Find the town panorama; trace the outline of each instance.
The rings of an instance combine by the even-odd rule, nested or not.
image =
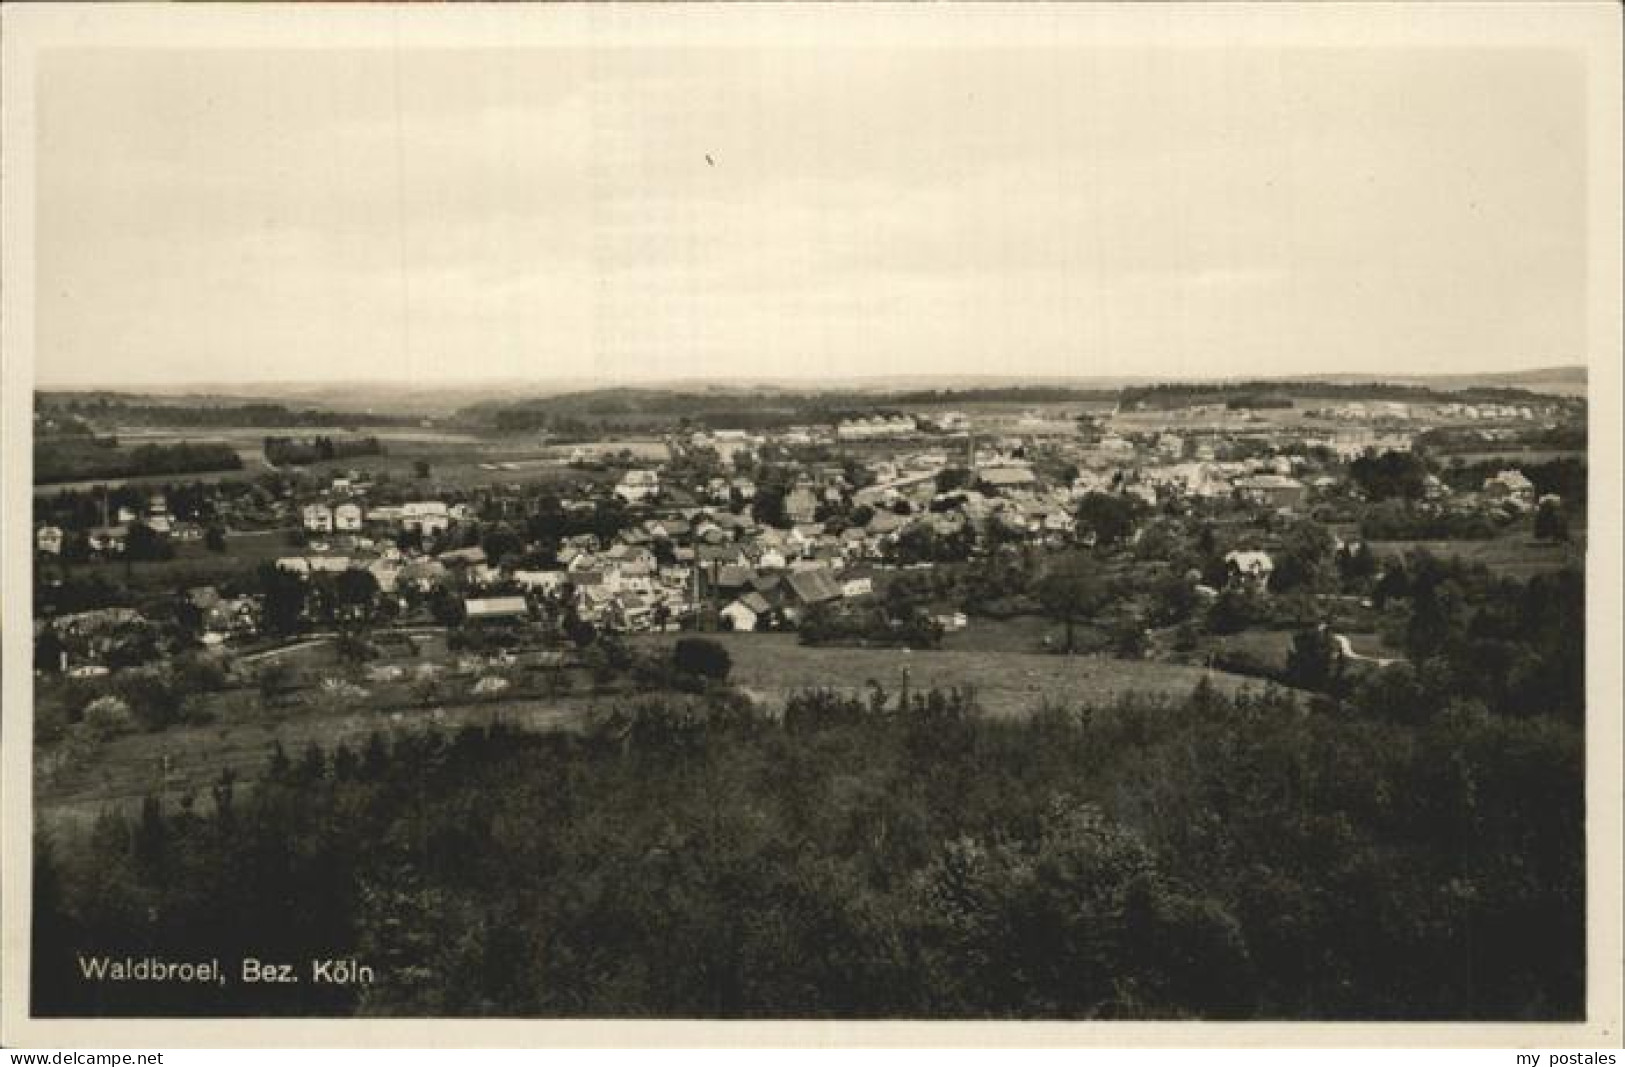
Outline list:
[[[1573,1019],[1584,1010],[1583,734],[1587,431],[1583,369],[1475,378],[1003,383],[941,388],[680,385],[493,393],[465,402],[349,395],[40,389],[34,405],[35,874],[32,1009],[36,1015],[281,1015],[1007,1018]]]

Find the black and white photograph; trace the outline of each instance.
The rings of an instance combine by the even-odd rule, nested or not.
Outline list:
[[[38,1035],[89,1021],[326,1020],[1061,1024],[1061,1042],[1124,1024],[1544,1024],[1603,1043],[1619,1041],[1619,655],[1618,10],[1609,5],[1156,5],[792,5],[427,9],[267,5],[192,12],[14,10],[6,125],[5,926],[8,1025]]]

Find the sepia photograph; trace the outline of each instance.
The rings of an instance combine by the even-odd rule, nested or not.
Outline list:
[[[336,1020],[1058,1024],[1062,1043],[1120,1023],[1533,1024],[1619,1041],[1619,12],[1608,5],[1261,6],[867,5],[407,11],[406,6],[6,13],[5,1001],[11,1032],[70,1033],[75,1023]]]

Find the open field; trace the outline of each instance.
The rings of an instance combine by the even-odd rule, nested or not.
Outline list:
[[[385,444],[412,442],[454,444],[475,441],[474,436],[465,433],[414,427],[382,426],[376,427],[363,424],[352,428],[296,426],[290,427],[118,427],[113,431],[123,443],[146,443],[169,444],[192,441],[224,442],[240,448],[259,450],[266,436],[304,437],[323,436],[339,438],[357,436],[375,437]]]
[[[1531,536],[1527,524],[1519,523],[1505,531],[1502,536],[1487,540],[1437,540],[1369,541],[1371,550],[1380,562],[1401,559],[1409,552],[1420,549],[1439,557],[1459,560],[1467,563],[1482,564],[1498,575],[1520,579],[1583,564],[1585,555],[1585,533],[1577,528],[1572,541],[1566,543],[1538,541]]]
[[[548,443],[538,438],[521,436],[464,437],[454,440],[386,441],[384,455],[349,457],[316,463],[302,468],[319,477],[355,471],[374,477],[383,472],[398,480],[414,481],[414,464],[420,460],[430,465],[430,477],[421,483],[426,491],[446,489],[470,489],[497,484],[527,484],[560,481],[612,481],[620,477],[617,471],[593,471],[569,467],[568,459],[577,446]],[[593,455],[629,451],[636,462],[654,464],[670,458],[665,443],[644,438],[628,438],[579,447]]]
[[[263,455],[263,441],[266,436],[304,437],[322,435],[333,437],[370,436],[378,438],[386,449],[452,448],[476,440],[464,434],[413,428],[388,427],[347,429],[299,427],[184,427],[115,426],[108,429],[119,441],[118,452],[127,452],[141,445],[218,444],[231,448],[242,461],[242,469],[221,469],[192,472],[147,475],[94,477],[71,480],[56,480],[36,485],[36,493],[44,493],[64,489],[86,489],[101,486],[150,485],[184,481],[210,482],[250,477],[272,468]]]
[[[1204,637],[1199,646],[1202,652],[1220,656],[1244,656],[1269,669],[1282,671],[1286,669],[1294,635],[1292,630],[1248,630],[1235,634]],[[1350,648],[1356,656],[1376,660],[1391,660],[1404,658],[1403,650],[1388,645],[1379,634],[1372,632],[1346,632],[1341,635],[1348,639]]]
[[[225,553],[211,552],[200,542],[181,542],[174,545],[174,559],[147,561],[92,560],[64,566],[59,564],[48,564],[46,573],[53,576],[61,571],[77,581],[98,575],[136,591],[184,589],[248,576],[262,563],[303,552],[290,546],[283,530],[257,532],[235,532],[228,535]]]
[[[239,469],[109,478],[96,478],[62,482],[37,483],[34,488],[35,496],[46,496],[67,490],[84,491],[103,488],[114,489],[125,486],[140,487],[155,487],[167,484],[190,483],[211,484],[246,479],[272,469],[256,450],[253,459],[243,453],[244,468]]]
[[[978,434],[1002,434],[1047,437],[1072,437],[1078,434],[1077,417],[1081,414],[1100,416],[1108,415],[1116,404],[1112,401],[1075,401],[1040,403],[969,403],[962,405],[926,405],[919,410],[932,412],[959,411],[967,415]]]
[[[1388,644],[1379,633],[1350,633],[1345,635],[1348,638],[1351,650],[1358,656],[1379,660],[1401,659],[1404,655],[1403,650]]]
[[[36,815],[47,826],[89,822],[104,810],[134,801],[149,793],[207,796],[210,787],[228,767],[244,782],[259,776],[278,741],[293,760],[312,742],[329,751],[343,742],[358,750],[375,730],[387,737],[434,727],[450,731],[499,719],[525,729],[540,731],[580,728],[590,717],[588,697],[565,697],[543,701],[522,699],[485,701],[426,709],[325,711],[302,707],[275,713],[256,712],[237,720],[121,735],[79,753],[57,745],[36,756]]]
[[[663,441],[645,436],[632,436],[579,446],[553,443],[528,435],[478,436],[462,432],[396,427],[359,427],[357,431],[267,427],[175,429],[141,427],[115,430],[123,445],[218,442],[232,447],[243,461],[243,469],[193,473],[94,478],[35,485],[37,496],[62,490],[249,478],[273,469],[262,454],[265,436],[372,436],[382,443],[384,454],[342,457],[298,467],[320,478],[356,471],[369,476],[384,475],[413,482],[415,463],[425,461],[432,470],[424,488],[470,488],[497,483],[526,483],[593,478],[595,473],[568,468],[568,460],[577,447],[594,456],[629,452],[638,463],[661,463],[670,457]]]
[[[108,807],[132,802],[150,791],[203,794],[227,767],[248,779],[258,772],[278,741],[293,759],[312,742],[329,749],[343,742],[357,747],[375,730],[387,734],[436,726],[450,730],[499,718],[528,730],[577,729],[616,697],[579,692],[548,699],[512,698],[383,711],[296,705],[275,710],[264,710],[253,691],[232,689],[210,702],[218,707],[215,723],[122,735],[81,750],[58,744],[39,751],[37,784],[40,815],[47,825],[87,821]],[[1109,700],[1124,693],[1185,695],[1206,673],[1223,693],[1262,685],[1258,680],[1178,665],[1013,651],[1031,635],[1011,633],[983,648],[960,633],[960,646],[932,652],[803,647],[793,634],[715,634],[734,658],[733,681],[769,707],[778,707],[792,691],[823,685],[862,692],[872,678],[896,697],[905,665],[913,688],[974,686],[981,706],[990,714],[1009,717],[1028,713],[1045,702],[1074,704]],[[299,669],[320,671],[334,662],[331,650],[324,645],[298,649],[289,661]],[[438,645],[427,647],[422,661],[437,659]],[[639,643],[670,643],[670,637],[637,639]]]
[[[1470,465],[1485,463],[1528,464],[1541,464],[1564,459],[1585,462],[1588,454],[1583,450],[1538,448],[1532,447],[1527,449],[1504,448],[1454,452],[1440,452],[1438,459],[1447,464],[1459,459],[1462,463]]]
[[[733,660],[732,681],[759,698],[778,705],[794,691],[822,686],[854,691],[867,690],[871,678],[893,695],[902,687],[905,667],[913,690],[973,686],[982,709],[993,715],[1014,716],[1031,712],[1044,702],[1074,704],[1108,701],[1126,692],[1186,695],[1207,672],[1198,667],[1087,656],[1066,656],[975,647],[972,637],[958,647],[932,651],[848,648],[817,648],[800,645],[794,634],[710,634],[727,648]],[[1262,685],[1256,680],[1214,671],[1209,677],[1225,693]]]
[[[1286,397],[1294,402],[1292,408],[1226,409],[1222,400],[1166,409],[1120,410],[1111,419],[1112,428],[1122,433],[1184,432],[1202,430],[1235,433],[1257,433],[1273,430],[1330,435],[1368,430],[1391,420],[1343,420],[1324,415],[1312,415],[1308,412],[1337,407],[1347,401],[1287,393]],[[1521,420],[1487,420],[1439,414],[1435,403],[1410,403],[1410,417],[1397,421],[1414,429],[1422,425],[1451,428],[1491,429],[1496,427],[1526,429],[1529,424]]]

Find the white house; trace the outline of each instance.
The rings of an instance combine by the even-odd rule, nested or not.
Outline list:
[[[1274,568],[1272,559],[1266,552],[1255,550],[1250,551],[1231,551],[1225,557],[1224,561],[1233,585],[1248,587],[1256,591],[1265,591]]]
[[[1520,507],[1527,508],[1533,506],[1536,494],[1534,485],[1519,469],[1506,469],[1484,482],[1483,492],[1491,498],[1507,500]]]
[[[420,501],[403,504],[401,510],[401,523],[406,530],[415,530],[424,535],[432,535],[448,529],[451,523],[451,517],[446,503],[438,501]]]
[[[641,562],[624,562],[609,573],[613,576],[611,583],[618,591],[627,592],[647,593],[653,591],[654,581],[654,569],[649,563]]]
[[[872,577],[864,575],[846,577],[842,582],[842,597],[851,598],[872,595],[874,590]]]
[[[39,552],[54,555],[60,555],[64,536],[62,529],[58,527],[48,525],[40,527],[36,534],[36,547]]]
[[[334,517],[332,509],[324,503],[313,503],[304,506],[302,510],[302,520],[305,530],[313,532],[332,532],[334,528]]]
[[[401,567],[397,560],[379,559],[368,565],[367,570],[374,576],[382,593],[393,594],[397,588],[397,582]]]
[[[516,583],[533,592],[550,593],[561,590],[568,582],[569,576],[567,572],[560,570],[518,570],[513,573],[513,578]]]
[[[523,596],[502,596],[486,598],[465,598],[466,619],[470,622],[501,621],[519,620],[528,617],[528,604]]]
[[[735,631],[746,632],[754,631],[763,618],[771,611],[771,607],[760,593],[750,592],[736,599],[721,610],[720,614]]]
[[[653,470],[633,469],[625,472],[621,480],[614,489],[614,495],[630,504],[641,503],[658,494],[660,489],[658,473]]]
[[[338,531],[347,532],[356,532],[362,529],[364,516],[361,507],[353,503],[343,503],[334,508],[332,514],[333,528]]]

